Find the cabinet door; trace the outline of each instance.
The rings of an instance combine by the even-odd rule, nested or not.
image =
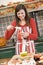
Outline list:
[[[42,51],[43,53],[43,43],[39,43],[41,44],[36,44],[36,48],[37,52],[41,53]]]
[[[14,54],[15,56],[15,48],[10,48],[10,46],[7,50],[6,48],[4,49],[5,48],[0,49],[0,59],[3,58],[11,58]]]

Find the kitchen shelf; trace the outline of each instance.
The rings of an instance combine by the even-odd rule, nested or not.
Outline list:
[[[14,7],[16,4],[17,3],[10,5],[12,6],[7,6],[0,8],[0,13],[2,10],[2,12],[7,9],[11,8],[15,8]],[[43,10],[43,6],[38,7],[40,8],[34,9],[27,9],[27,10],[29,13],[32,12]],[[22,3],[19,2],[18,5],[20,3],[20,4],[25,4],[23,5],[35,3],[40,1],[38,0],[35,1],[29,2],[20,2]],[[11,12],[10,14],[10,11],[8,15],[8,13],[4,15],[0,15],[0,18],[8,16],[10,16],[14,15],[14,12]]]
[[[30,4],[35,3],[40,1],[38,0],[30,2],[22,2],[19,4]]]
[[[10,14],[0,16],[0,18],[10,16],[15,15],[14,12],[12,13],[8,13]]]
[[[34,12],[43,10],[43,7],[41,7],[37,9],[28,9],[28,12]]]
[[[30,2],[20,2],[20,4],[30,4],[40,1],[38,0]],[[16,3],[10,6],[7,6],[0,8],[0,10],[7,9],[5,8],[15,7],[13,6],[17,4]]]
[[[6,6],[1,8],[0,9],[1,10],[13,7],[14,5],[10,6]]]
[[[28,13],[39,11],[43,10],[43,7],[41,7],[37,9],[27,9]],[[1,19],[3,17],[15,15],[14,12],[12,13],[8,13],[10,14],[0,16]]]

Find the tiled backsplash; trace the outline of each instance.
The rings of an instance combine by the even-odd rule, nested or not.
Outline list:
[[[14,19],[15,18],[13,14],[12,16],[8,16],[0,18],[0,37],[3,37],[5,33],[6,29],[9,24],[11,24],[11,23]]]
[[[36,13],[37,25],[38,23],[37,27],[38,26],[39,35],[42,36],[43,36],[43,11],[40,11]]]

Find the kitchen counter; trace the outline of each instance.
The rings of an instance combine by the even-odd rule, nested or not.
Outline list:
[[[13,59],[14,62],[15,55],[11,58],[6,58],[0,59],[0,65],[8,65],[7,62],[8,64],[9,60]],[[36,62],[36,65],[43,65],[43,63],[40,63]],[[43,53],[40,53],[42,55]],[[16,57],[17,57],[17,56],[16,55]],[[38,54],[39,54],[39,53],[38,53]]]
[[[0,65],[9,65],[7,64],[8,62],[11,58],[7,58],[5,59],[0,59]],[[41,64],[37,63],[36,65],[43,65],[43,64],[39,63]]]

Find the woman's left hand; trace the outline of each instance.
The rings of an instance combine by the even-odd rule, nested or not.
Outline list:
[[[21,33],[21,35],[23,38],[27,38],[29,36],[29,32],[23,32],[25,33]]]

